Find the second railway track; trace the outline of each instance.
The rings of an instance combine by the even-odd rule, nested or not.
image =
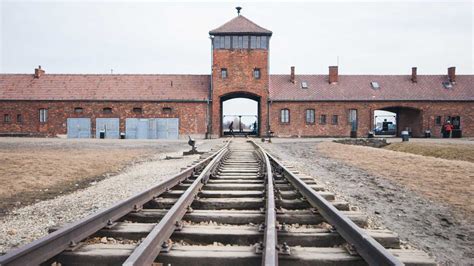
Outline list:
[[[137,195],[89,217],[60,229],[43,238],[0,257],[0,265],[35,265],[39,264],[82,265],[149,265],[154,262],[170,265],[385,265],[435,265],[434,261],[424,252],[411,249],[401,249],[399,237],[389,230],[367,230],[367,216],[358,211],[351,211],[349,203],[339,200],[311,177],[299,174],[286,167],[253,142],[235,139],[229,142],[225,146],[179,174]]]

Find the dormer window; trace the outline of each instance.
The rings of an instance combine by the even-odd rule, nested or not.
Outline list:
[[[378,82],[371,82],[371,85],[374,90],[380,89],[380,86]]]
[[[451,82],[447,81],[442,83],[445,88],[448,89],[452,89],[452,87],[453,87]]]
[[[304,89],[308,89],[308,83],[306,81],[302,81],[301,84],[301,88]]]

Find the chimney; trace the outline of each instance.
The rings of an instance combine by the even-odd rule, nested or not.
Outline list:
[[[329,83],[332,84],[336,84],[338,81],[338,66],[329,66]]]
[[[449,67],[448,70],[448,78],[449,82],[453,83],[454,85],[455,83],[455,67]]]
[[[417,83],[417,67],[412,67],[412,75],[411,79],[413,83]]]
[[[296,67],[292,66],[291,67],[290,82],[295,83],[295,68]]]
[[[41,68],[40,64],[39,67],[35,69],[35,72],[34,77],[36,78],[40,78],[41,76],[41,75],[45,74],[45,71],[42,69]]]

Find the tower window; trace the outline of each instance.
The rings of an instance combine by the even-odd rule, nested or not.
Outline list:
[[[255,80],[256,79],[260,79],[261,75],[260,70],[259,68],[255,68],[253,72]]]
[[[250,48],[252,49],[256,49],[256,38],[258,37],[254,36],[251,36],[250,39]]]
[[[163,107],[162,109],[163,113],[168,114],[170,114],[172,112],[172,108],[170,107]]]
[[[74,107],[74,112],[77,113],[83,113],[83,108],[81,107],[76,107],[75,109]]]
[[[224,48],[226,49],[230,49],[231,47],[231,36],[224,36],[225,41],[225,45]]]
[[[221,77],[222,79],[226,79],[228,76],[227,69],[226,68],[222,68],[221,71]]]

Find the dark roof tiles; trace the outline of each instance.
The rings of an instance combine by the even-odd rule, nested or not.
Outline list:
[[[239,15],[221,26],[209,32],[210,35],[234,34],[251,34],[268,35],[272,35],[272,32],[262,27],[261,27],[245,17],[241,15]]]
[[[418,83],[412,83],[410,75],[339,75],[339,82],[336,84],[328,84],[328,75],[298,75],[295,77],[296,83],[291,83],[289,75],[271,75],[269,88],[271,100],[318,101],[362,101],[423,100],[446,101],[474,101],[474,75],[457,75],[456,80],[456,84],[450,89],[446,89],[441,82],[447,81],[447,75],[418,75]],[[380,85],[380,89],[373,89],[370,82],[376,82]],[[301,81],[306,81],[308,85],[308,89],[301,89]]]
[[[163,100],[206,100],[208,97],[208,92],[210,85],[210,75],[89,75],[47,74],[35,79],[33,75],[23,74],[0,74],[0,99],[5,100],[115,100],[121,101],[126,100],[158,101]]]

